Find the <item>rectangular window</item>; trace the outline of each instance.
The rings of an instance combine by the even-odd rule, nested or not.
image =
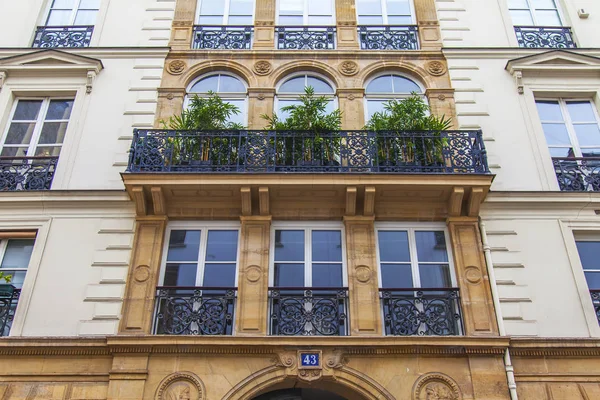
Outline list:
[[[412,0],[357,0],[356,4],[358,20],[358,25],[405,25],[414,24],[412,4]]]
[[[198,24],[203,25],[239,25],[244,26],[253,25],[254,11],[255,5],[254,0],[199,0],[198,7],[199,12],[198,19]]]
[[[46,26],[87,26],[94,25],[96,20],[100,4],[100,0],[51,0]]]
[[[308,25],[327,26],[335,24],[334,12],[335,6],[333,0],[278,0],[278,25],[285,26],[299,26]]]
[[[0,269],[6,277],[8,274],[11,278],[10,284],[21,290],[23,285],[31,256],[35,239],[4,239],[0,241]],[[0,285],[4,283],[4,281],[0,281]]]
[[[579,255],[586,279],[588,286],[590,290],[600,290],[600,240],[592,241],[594,240],[577,240],[576,243]]]
[[[559,10],[555,0],[508,0],[508,5],[514,26],[536,26],[557,27],[562,26],[562,23]]]

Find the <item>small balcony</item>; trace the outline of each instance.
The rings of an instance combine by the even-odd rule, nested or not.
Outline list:
[[[237,288],[201,287],[157,287],[155,315],[153,333],[168,335],[231,335],[233,326]]]
[[[380,290],[383,312],[385,331],[385,335],[402,336],[410,336],[414,335],[429,336],[433,335],[437,336],[460,335],[462,331],[462,321],[458,288],[388,288]]]
[[[407,26],[358,26],[358,32],[361,49],[366,50],[419,50],[418,32],[416,24]]]
[[[0,157],[0,191],[46,190],[50,189],[58,161],[58,157]]]
[[[38,26],[36,32],[32,46],[34,48],[76,48],[89,47],[94,27],[95,26]]]
[[[570,27],[551,27],[529,26],[516,26],[514,27],[519,47],[526,48],[551,48],[556,49],[575,48],[577,47],[574,41]]]
[[[15,313],[21,290],[9,284],[2,284],[0,287],[0,337],[9,335]]]
[[[294,336],[348,336],[348,288],[316,288],[294,287],[270,287],[269,292],[270,326],[269,335]]]
[[[287,26],[280,26],[275,28],[276,40],[277,49],[290,50],[331,50],[335,49],[335,36],[336,30],[335,26],[299,26],[295,27]]]
[[[585,158],[554,158],[552,159],[560,190],[565,191],[578,192],[593,191],[597,192],[600,191],[600,157],[587,157]]]
[[[194,30],[192,46],[195,49],[220,50],[232,49],[239,50],[246,50],[251,49],[253,26],[194,26]]]
[[[593,289],[595,290],[590,290],[590,292],[595,312],[597,318],[599,323],[600,323],[600,289]]]

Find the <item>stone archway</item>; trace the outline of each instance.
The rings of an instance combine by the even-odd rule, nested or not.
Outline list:
[[[282,389],[268,392],[253,398],[253,400],[347,400],[346,398],[329,391],[312,388],[293,388],[291,389]]]

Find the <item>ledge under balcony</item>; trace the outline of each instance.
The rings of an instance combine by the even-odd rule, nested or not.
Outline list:
[[[32,46],[34,48],[74,48],[89,47],[94,27],[95,26],[38,26],[36,32]]]
[[[572,32],[570,27],[554,27],[532,26],[516,26],[514,27],[519,47],[526,48],[545,48],[558,49],[575,48],[577,47],[573,38]]]
[[[401,132],[341,131],[323,133],[237,130],[214,131],[135,130],[127,169],[122,177],[139,215],[164,215],[180,217],[235,219],[241,216],[260,215],[282,218],[297,218],[309,212],[313,218],[331,219],[357,215],[383,215],[387,218],[418,219],[442,219],[451,216],[478,216],[480,204],[488,193],[493,177],[489,171],[481,131]]]

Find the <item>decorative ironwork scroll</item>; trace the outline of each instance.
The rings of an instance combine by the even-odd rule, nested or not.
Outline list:
[[[0,336],[8,336],[10,332],[21,290],[11,285],[4,285],[0,285]]]
[[[194,49],[208,49],[212,50],[227,49],[251,49],[253,27],[249,26],[194,26],[194,33],[192,45]]]
[[[411,25],[407,26],[359,26],[358,29],[360,43],[363,50],[418,50],[419,46],[417,26]]]
[[[277,49],[302,50],[328,50],[335,49],[335,27],[323,27],[312,26],[308,27],[276,27],[277,41]]]
[[[559,185],[561,191],[600,191],[600,158],[596,157],[592,158],[553,158],[553,162],[555,171]]]
[[[70,48],[89,47],[94,27],[95,26],[38,26],[32,46],[34,48]]]
[[[577,47],[574,41],[570,27],[551,27],[529,26],[518,26],[514,27],[519,47],[530,48],[575,48]]]
[[[58,160],[58,157],[0,157],[0,191],[40,190],[49,190],[51,186]]]
[[[590,290],[590,292],[595,312],[597,318],[599,323],[600,323],[600,289],[593,289],[595,290]]]

